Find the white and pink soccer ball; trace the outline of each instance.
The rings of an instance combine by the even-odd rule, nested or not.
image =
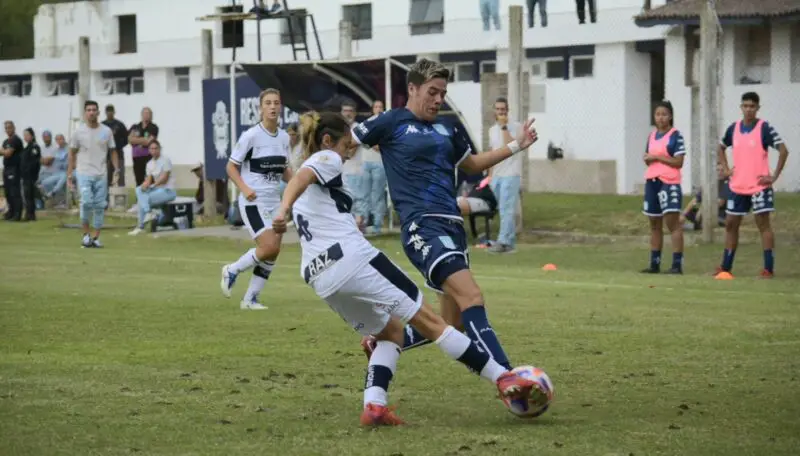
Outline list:
[[[504,399],[504,402],[511,413],[520,417],[531,418],[540,416],[547,411],[554,396],[554,386],[548,375],[542,369],[532,366],[518,366],[511,371],[522,377],[536,382],[541,388],[541,392],[534,390],[528,398],[512,400]]]

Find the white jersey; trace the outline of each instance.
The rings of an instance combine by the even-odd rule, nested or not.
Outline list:
[[[324,298],[334,293],[354,274],[377,255],[379,251],[366,240],[360,231],[351,212],[353,201],[353,193],[344,186],[342,177],[343,161],[339,154],[330,150],[323,150],[314,154],[301,165],[300,169],[307,168],[315,172],[318,182],[309,186],[293,205],[292,212],[294,223],[298,231],[302,250],[301,275],[305,281],[311,285],[319,296]]]
[[[230,161],[237,165],[241,166],[241,176],[245,184],[256,192],[256,202],[271,206],[279,205],[280,200],[280,184],[290,156],[290,137],[284,130],[280,129],[274,135],[268,132],[260,122],[241,135],[230,157]],[[241,194],[240,200],[244,198]]]

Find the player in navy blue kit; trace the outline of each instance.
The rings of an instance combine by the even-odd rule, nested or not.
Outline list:
[[[514,141],[496,150],[479,154],[472,150],[464,132],[441,121],[437,115],[445,100],[450,72],[438,62],[422,59],[411,67],[407,76],[408,100],[405,108],[393,109],[353,127],[354,138],[361,144],[379,147],[386,173],[391,198],[401,220],[403,248],[410,261],[425,277],[427,285],[440,293],[441,312],[446,321],[457,328],[464,328],[476,345],[492,355],[499,364],[510,369],[510,363],[488,320],[481,291],[469,269],[467,238],[457,201],[456,178],[457,167],[468,174],[477,174],[526,149],[536,141],[537,137],[532,120],[526,122]],[[404,350],[429,343],[409,325],[406,329]],[[362,343],[367,354],[371,355],[372,341],[366,338]]]

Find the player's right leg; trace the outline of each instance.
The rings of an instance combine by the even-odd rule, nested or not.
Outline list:
[[[650,262],[649,267],[642,270],[641,272],[654,274],[660,272],[661,256],[663,245],[663,230],[662,205],[660,201],[659,194],[662,190],[662,184],[660,180],[656,179],[648,179],[645,184],[643,207],[642,213],[649,218],[650,234]]]
[[[83,233],[81,244],[85,249],[93,246],[90,230],[90,218],[93,214],[93,209],[92,205],[93,197],[92,187],[89,176],[76,175],[76,179],[79,195],[79,210]]]
[[[280,251],[282,235],[276,233],[272,230],[270,209],[263,204],[246,202],[239,200],[239,205],[244,223],[256,243],[256,247],[250,249],[241,256],[236,262],[223,266],[221,273],[221,289],[224,297],[230,297],[232,289],[239,274],[248,270],[254,268],[253,276],[240,306],[244,309],[250,309],[259,310],[267,308],[258,302],[258,294],[263,288],[270,275]]]
[[[721,264],[717,269],[716,273],[725,272],[730,273],[732,270],[739,237],[739,230],[743,216],[749,214],[752,203],[750,195],[740,195],[731,191],[728,196],[725,225],[725,247]]]
[[[772,278],[774,275],[774,256],[773,252],[774,246],[774,233],[771,224],[770,215],[774,210],[774,196],[772,188],[767,188],[752,198],[755,221],[761,236],[764,259],[764,266],[760,277],[767,278]]]

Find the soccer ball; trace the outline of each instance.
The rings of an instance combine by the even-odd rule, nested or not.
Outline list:
[[[547,411],[554,396],[554,386],[548,375],[542,369],[532,366],[518,366],[511,371],[524,378],[537,382],[545,393],[545,395],[538,394],[536,391],[529,397],[525,399],[515,399],[517,400],[503,399],[510,412],[518,416],[528,418],[538,417]]]

